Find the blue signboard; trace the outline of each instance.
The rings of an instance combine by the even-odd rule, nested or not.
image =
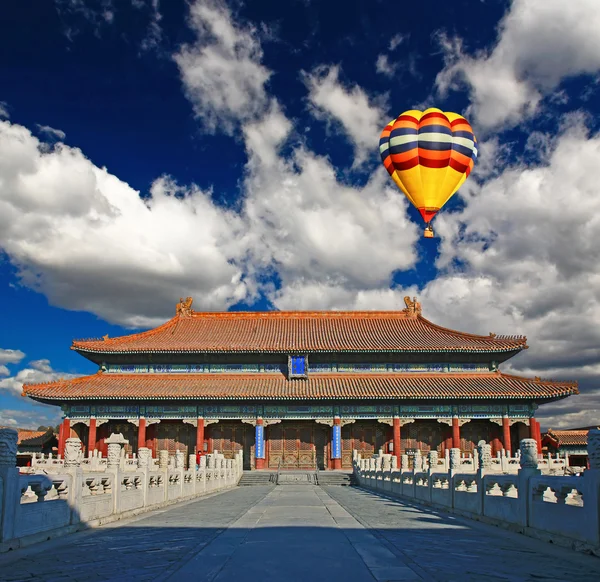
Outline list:
[[[257,424],[255,428],[255,457],[258,459],[264,459],[264,429],[263,425],[259,425]]]
[[[305,356],[290,356],[291,363],[291,376],[304,376],[306,373],[306,360]]]
[[[332,459],[340,459],[342,455],[341,444],[341,425],[334,425],[333,428],[332,451]]]

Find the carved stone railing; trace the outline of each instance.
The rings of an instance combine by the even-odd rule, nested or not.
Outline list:
[[[84,458],[80,455],[81,445],[78,439],[68,439],[64,459],[42,458],[23,475],[16,467],[16,446],[17,432],[11,429],[0,429],[0,551],[6,551],[74,531],[90,525],[98,525],[134,515],[182,500],[192,499],[210,492],[220,491],[237,485],[243,471],[242,452],[233,459],[225,459],[220,453],[201,457],[199,467],[190,459],[186,470],[181,454],[175,456],[169,468],[169,453],[162,451],[158,467],[152,460],[149,449],[141,448],[135,458],[125,456],[119,443],[112,443],[108,458],[103,459],[98,453]]]
[[[490,457],[490,445],[479,443],[473,463],[478,469],[472,470],[458,449],[453,449],[442,464],[433,454],[428,461],[432,468],[423,463],[420,468],[408,468],[409,464],[403,456],[400,469],[386,469],[386,460],[377,458],[361,459],[357,452],[354,456],[354,470],[356,479],[360,486],[434,506],[475,519],[506,527],[522,533],[600,555],[600,430],[591,430],[588,434],[588,448],[590,467],[580,477],[564,476],[564,460],[551,457],[538,458],[536,440],[528,439],[521,441],[518,470],[510,470],[513,457]],[[540,466],[549,473],[543,474]]]

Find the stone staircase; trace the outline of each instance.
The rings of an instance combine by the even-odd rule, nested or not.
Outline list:
[[[319,471],[318,476],[318,485],[323,486],[349,486],[355,483],[353,472],[329,471]]]
[[[317,485],[316,472],[314,471],[286,471],[280,471],[277,483],[277,485]]]
[[[274,485],[276,475],[273,473],[262,471],[256,471],[244,470],[243,474],[238,484],[240,486],[255,486]]]

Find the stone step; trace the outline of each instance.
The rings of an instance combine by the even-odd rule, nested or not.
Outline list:
[[[274,484],[275,479],[275,475],[271,473],[267,472],[249,471],[244,471],[244,472],[238,484],[240,486],[256,486]]]
[[[349,486],[354,484],[354,475],[351,473],[337,473],[319,472],[318,479],[318,484],[322,486]]]

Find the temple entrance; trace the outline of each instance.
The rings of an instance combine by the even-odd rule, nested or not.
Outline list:
[[[238,422],[221,422],[210,427],[211,433],[212,451],[217,451],[222,454],[228,459],[233,459],[238,451],[243,451],[244,469],[250,469],[252,465],[254,444],[254,430],[252,426]]]
[[[188,455],[193,453],[195,449],[195,427],[189,424],[184,423],[180,420],[163,420],[158,424],[154,426],[154,436],[152,443],[153,456],[157,459],[159,451],[163,450],[167,450],[170,455],[174,455],[176,451],[180,451],[184,453],[186,465],[188,461]]]
[[[268,427],[268,468],[277,469],[280,465],[282,469],[315,469],[317,461],[317,453],[314,441],[321,443],[323,439],[319,433],[322,432],[311,422],[283,422]],[[319,453],[320,463],[324,464],[323,453]],[[323,446],[318,447],[324,451]]]

